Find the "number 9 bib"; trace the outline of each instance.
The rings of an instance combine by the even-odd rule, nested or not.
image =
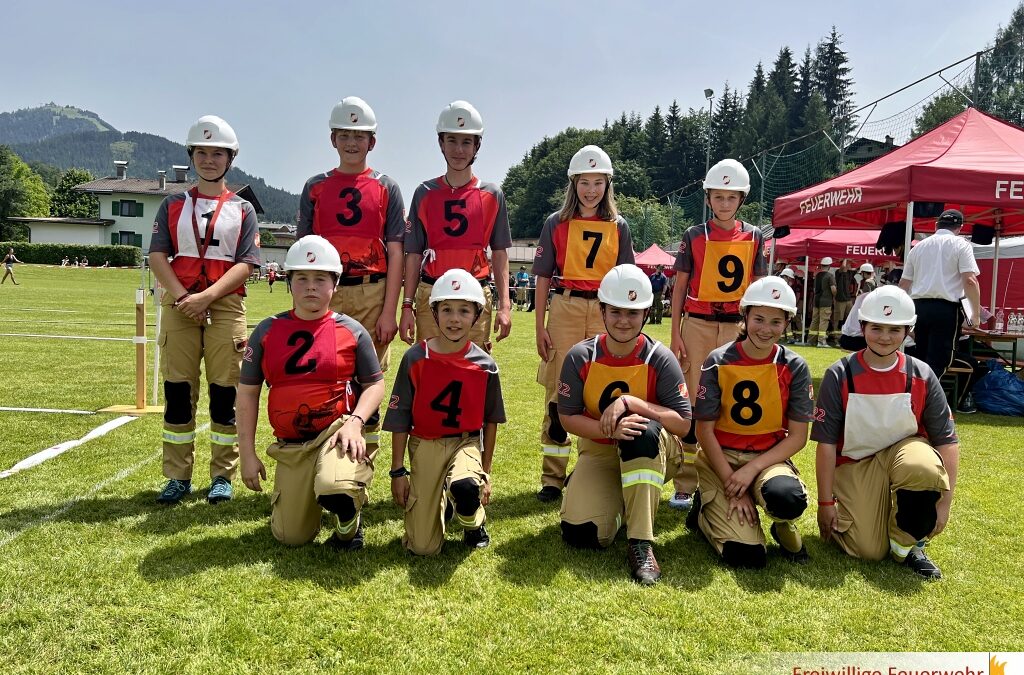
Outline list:
[[[783,429],[783,410],[776,363],[753,366],[718,366],[718,376],[721,393],[721,410],[715,425],[717,429],[739,435],[758,435],[778,432]]]
[[[752,262],[754,250],[754,241],[706,241],[697,299],[703,302],[734,302],[740,300],[749,283],[748,270]]]
[[[568,222],[568,230],[564,266],[561,277],[572,280],[601,280],[608,271],[614,267],[618,259],[619,244],[617,230],[619,225],[614,221],[574,220]]]

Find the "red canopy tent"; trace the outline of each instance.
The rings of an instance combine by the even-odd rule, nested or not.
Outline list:
[[[645,271],[648,275],[654,273],[657,265],[663,265],[665,268],[664,272],[668,277],[674,274],[673,266],[675,263],[675,257],[668,253],[657,244],[652,244],[652,246],[635,256],[635,264]]]
[[[855,263],[870,262],[875,265],[887,261],[898,261],[897,257],[883,254],[875,248],[878,232],[871,230],[856,231],[828,230],[805,230],[794,230],[790,235],[782,239],[774,239],[769,243],[775,247],[774,259],[789,262],[805,256],[813,260],[819,260],[827,256],[833,258],[837,263],[843,259],[848,259]]]
[[[913,231],[934,231],[934,217],[914,217],[914,203],[937,202],[944,208],[959,208],[965,215],[965,231],[970,232],[974,223],[993,226],[997,234],[1024,233],[1024,129],[970,108],[940,126],[880,158],[832,179],[776,199],[774,203],[773,220],[775,227],[879,230],[883,224],[895,221],[906,222],[905,249],[909,249]]]

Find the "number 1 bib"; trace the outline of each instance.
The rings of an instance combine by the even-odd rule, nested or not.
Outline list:
[[[734,302],[740,300],[749,283],[749,268],[752,263],[754,251],[754,241],[713,241],[708,239],[705,244],[705,248],[698,292],[698,299],[703,302]]]
[[[759,365],[726,365],[718,367],[718,377],[721,393],[721,411],[715,425],[717,429],[739,435],[757,435],[774,433],[783,429],[783,410],[776,363]]]

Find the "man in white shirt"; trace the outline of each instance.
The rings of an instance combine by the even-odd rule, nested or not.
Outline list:
[[[977,278],[979,271],[970,243],[958,236],[964,221],[963,214],[956,209],[948,209],[942,213],[937,221],[935,234],[918,243],[907,255],[903,276],[898,284],[914,298],[918,321],[915,330],[916,356],[928,363],[940,379],[952,360],[960,323],[964,317],[960,299],[966,297],[970,308],[968,319],[972,325],[977,325],[980,314],[980,288]]]

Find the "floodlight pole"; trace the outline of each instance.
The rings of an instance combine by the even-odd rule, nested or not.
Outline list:
[[[712,89],[704,89],[704,95],[709,104],[709,113],[707,129],[706,152],[705,175],[707,174],[710,164],[710,152],[712,129],[713,105],[713,99],[714,93]],[[707,199],[705,195],[703,200],[702,209],[702,219],[705,224],[708,220],[707,207]]]

